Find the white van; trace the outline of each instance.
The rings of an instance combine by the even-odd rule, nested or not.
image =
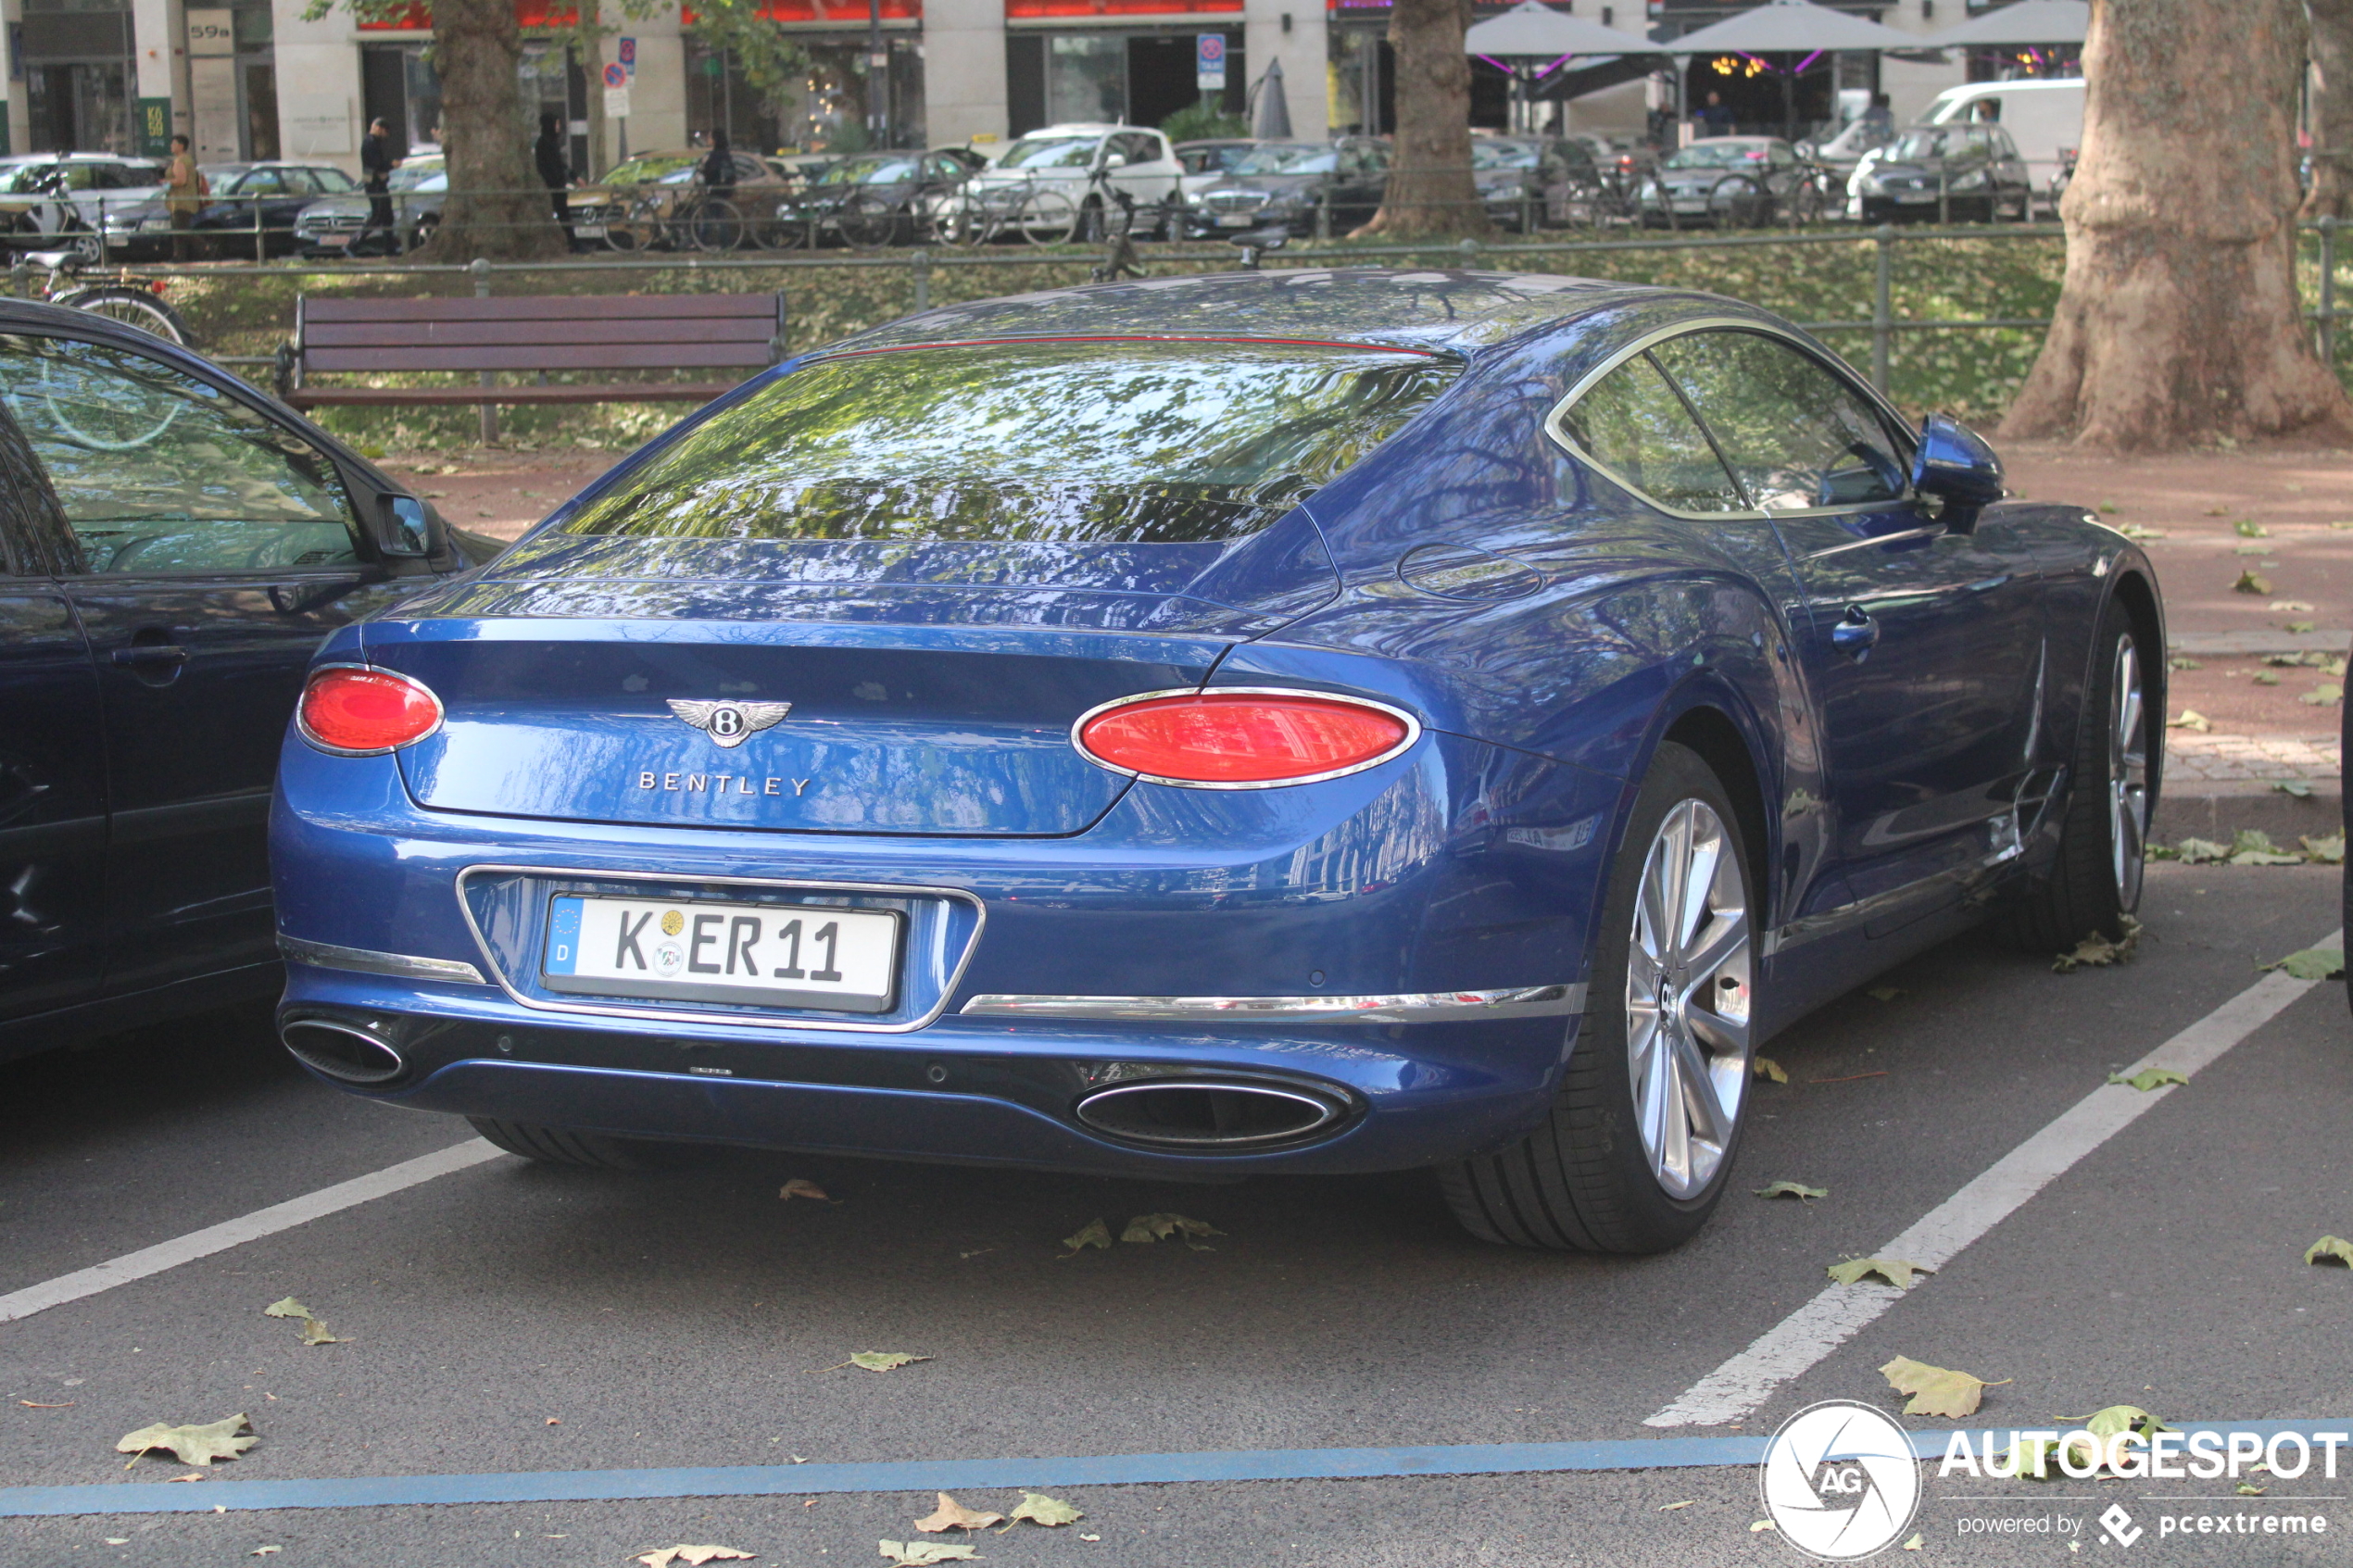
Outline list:
[[[1977,82],[1952,87],[1939,94],[1920,119],[1923,124],[1940,125],[1990,116],[2008,133],[2027,165],[2032,187],[2039,194],[2050,190],[2052,179],[2081,145],[2085,109],[2085,82],[2078,78]],[[1979,105],[1991,103],[1992,109],[1981,110]]]

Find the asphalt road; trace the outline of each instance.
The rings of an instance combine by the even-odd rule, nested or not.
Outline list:
[[[2256,966],[2336,930],[2334,870],[2153,867],[2139,961],[2067,975],[1976,940],[1947,945],[1826,1009],[1768,1047],[1793,1082],[1762,1086],[1735,1193],[1696,1242],[1663,1259],[1605,1261],[1488,1248],[1461,1236],[1420,1177],[1182,1185],[730,1153],[652,1177],[560,1173],[502,1158],[0,1327],[0,1486],[96,1485],[186,1474],[167,1458],[126,1471],[112,1444],[134,1427],[251,1412],[261,1440],[224,1479],[1662,1437],[1642,1422],[1821,1289],[1825,1263],[1877,1249],[2122,1067],[2247,987]],[[1734,1429],[1756,1434],[1822,1398],[1901,1405],[1874,1369],[1897,1354],[1999,1380],[1969,1426],[2032,1426],[2125,1401],[2174,1420],[2353,1419],[2353,1271],[2304,1266],[2300,1253],[2321,1234],[2353,1235],[2353,1035],[2341,986],[2319,985],[2094,1152]],[[0,1295],[457,1142],[463,1124],[366,1105],[308,1083],[248,1012],[0,1067]],[[1014,1568],[1302,1564],[1711,1564],[1803,1561],[1763,1533],[1754,1470],[1737,1467],[1540,1475],[1063,1488],[1084,1523],[976,1538],[980,1561]],[[774,1563],[870,1562],[933,1504],[927,1493],[0,1520],[0,1562],[230,1563],[273,1545],[280,1563],[608,1565],[674,1542],[724,1542]],[[1929,1481],[1917,1562],[2341,1562],[2353,1560],[2353,1454],[2335,1481],[2273,1482],[2260,1499],[2215,1483]],[[2175,1512],[2322,1512],[2325,1537],[2144,1537],[2129,1551],[2098,1540],[2091,1519],[2112,1500],[2149,1515]],[[1090,1221],[1164,1210],[1207,1219],[1226,1234],[1207,1250],[1127,1245],[1064,1260],[1057,1241]],[[310,1348],[260,1308],[291,1293],[346,1341]],[[890,1373],[824,1369],[869,1348],[933,1358]],[[1760,1201],[1744,1190],[1783,1178],[1830,1188],[1821,1202]],[[1962,1536],[1969,1520],[2038,1519],[2045,1533]],[[837,1203],[777,1199],[792,1176],[821,1182]],[[961,1500],[1002,1509],[1016,1494],[989,1490]]]

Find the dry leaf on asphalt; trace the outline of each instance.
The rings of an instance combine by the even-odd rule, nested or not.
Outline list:
[[[1686,1499],[1659,1506],[1657,1512],[1671,1512],[1693,1506],[1695,1499]]]
[[[2231,852],[2230,847],[2218,842],[2191,837],[2183,839],[2174,850],[2178,858],[2184,864],[2198,864],[2218,862],[2227,859]]]
[[[2331,1261],[2353,1269],[2353,1242],[2334,1236],[2323,1236],[2304,1252],[2304,1260],[2307,1264],[2319,1264]]]
[[[2331,682],[2322,684],[2299,696],[2297,699],[2300,703],[2314,706],[2333,706],[2341,701],[2344,695],[2344,688],[2341,683]]]
[[[2266,1495],[2267,1488],[2244,1482],[2237,1485],[2235,1488],[2236,1495],[2249,1497],[2260,1497]]]
[[[1759,1520],[1752,1523],[1749,1527],[1750,1533],[1758,1533],[1777,1529],[1770,1520]]]
[[[2273,782],[2272,788],[2276,792],[2284,794],[2296,798],[2309,799],[2313,793],[2309,784],[2300,780],[2279,780]],[[2270,681],[2262,684],[2277,684],[2277,677],[2273,676]]]
[[[137,1456],[157,1450],[169,1450],[183,1463],[208,1466],[218,1459],[234,1459],[258,1442],[247,1415],[240,1413],[211,1424],[178,1425],[158,1423],[126,1435],[116,1444],[116,1451]]]
[[[886,1372],[921,1361],[930,1361],[931,1357],[895,1352],[860,1351],[844,1361],[824,1368],[812,1369],[812,1373],[824,1373],[853,1366],[875,1372]]]
[[[1839,1284],[1855,1285],[1871,1274],[1878,1274],[1887,1283],[1902,1289],[1910,1289],[1914,1274],[1934,1273],[1933,1269],[1907,1261],[1872,1257],[1847,1260],[1826,1267],[1829,1277]]]
[[[2127,1432],[2149,1437],[2161,1431],[2173,1431],[2178,1429],[2166,1425],[2144,1408],[2129,1405],[2108,1406],[2085,1419],[2085,1426],[2092,1436],[2102,1440]]]
[[[1808,1186],[1793,1181],[1782,1180],[1772,1183],[1766,1187],[1753,1190],[1756,1196],[1763,1198],[1793,1198],[1805,1200],[1828,1198],[1829,1189]]]
[[[1181,1236],[1189,1246],[1197,1250],[1207,1250],[1195,1245],[1193,1238],[1226,1235],[1205,1222],[1173,1213],[1156,1213],[1131,1218],[1122,1234],[1121,1240],[1126,1243],[1151,1244],[1174,1236]]]
[[[1899,1355],[1879,1369],[1894,1390],[1911,1397],[1902,1413],[1908,1415],[1925,1415],[1959,1419],[1977,1412],[1983,1388],[2010,1381],[1990,1382],[1963,1372],[1932,1366]]]
[[[823,1202],[832,1202],[827,1193],[818,1184],[804,1178],[793,1178],[786,1183],[779,1190],[779,1199],[788,1201],[795,1198],[809,1198]]]
[[[273,1317],[308,1320],[314,1316],[309,1309],[295,1298],[286,1297],[263,1309],[263,1314]]]
[[[633,1560],[652,1568],[672,1568],[673,1563],[684,1563],[695,1568],[720,1560],[753,1560],[757,1555],[719,1545],[686,1545],[682,1544],[638,1556]]]
[[[947,1492],[937,1494],[938,1507],[935,1512],[914,1523],[913,1529],[935,1535],[952,1529],[975,1530],[1003,1523],[1006,1516],[997,1512],[968,1509],[958,1503]]]
[[[280,1553],[283,1549],[280,1546],[271,1544],[259,1546],[250,1551],[247,1555],[258,1557]]]
[[[1756,1075],[1765,1077],[1775,1083],[1787,1085],[1790,1081],[1787,1072],[1773,1059],[1760,1055],[1753,1059],[1753,1073]]]
[[[2305,981],[2326,981],[2342,977],[2346,972],[2345,956],[2342,950],[2334,948],[2308,948],[2292,953],[2271,964],[2260,966],[2266,970],[2283,970],[2295,979]]]
[[[2254,538],[2268,537],[2268,529],[2249,519],[2239,519],[2233,523],[2233,531],[2242,537]]]
[[[1924,1542],[1923,1533],[1916,1532],[1910,1538],[1904,1543],[1900,1549],[1907,1551],[1919,1551],[1923,1549]]]
[[[904,1543],[883,1539],[879,1543],[881,1556],[889,1561],[898,1568],[924,1568],[942,1562],[975,1559],[976,1550],[969,1545],[910,1541]]]
[[[2281,850],[2261,830],[2240,830],[2234,836],[2230,862],[2233,865],[2292,865],[2303,863],[2303,855]]]
[[[2150,1067],[2130,1076],[2118,1073],[2108,1073],[2107,1081],[2109,1085],[2132,1087],[2143,1092],[2147,1092],[2162,1086],[2186,1085],[2190,1080],[2178,1071],[2160,1067]]]
[[[2299,836],[2299,842],[2310,862],[2321,864],[2342,865],[2346,858],[2346,834],[2341,831],[2334,834]]]
[[[2212,726],[2211,721],[2195,709],[2185,709],[2179,717],[2167,721],[2167,728],[2180,728],[2197,733],[2210,733]]]
[[[1025,1492],[1022,1501],[1012,1512],[1010,1519],[1014,1522],[1026,1521],[1050,1527],[1068,1524],[1084,1517],[1081,1511],[1067,1503],[1043,1494]]]
[[[1062,1244],[1071,1250],[1063,1256],[1071,1257],[1088,1248],[1109,1249],[1112,1245],[1112,1237],[1105,1222],[1100,1216],[1074,1235],[1063,1238]]]
[[[2087,934],[2072,951],[2058,956],[2053,966],[2054,972],[2067,973],[2084,967],[2108,967],[2127,961],[2134,955],[2142,930],[2141,923],[2131,915],[2120,915],[2119,920],[2124,931],[2120,940],[2112,941],[2096,932]]]
[[[2274,590],[2271,581],[2249,569],[2243,571],[2232,585],[2232,590],[2240,593],[2267,596]]]
[[[301,1343],[306,1346],[345,1343],[344,1339],[333,1335],[323,1322],[315,1318],[305,1319]]]

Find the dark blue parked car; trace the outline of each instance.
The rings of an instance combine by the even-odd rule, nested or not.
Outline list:
[[[388,1102],[464,1114],[501,1146],[546,1160],[627,1166],[666,1139],[1169,1176],[1432,1168],[1463,1222],[1489,1240],[1628,1252],[1668,1248],[1697,1228],[1728,1183],[1758,1043],[1826,997],[1998,909],[2027,940],[2057,946],[2118,924],[2137,901],[2164,670],[2160,598],[2144,554],[2080,508],[2005,501],[1996,457],[1947,419],[1915,434],[1832,355],[1778,319],[1722,298],[1565,279],[1460,272],[1289,271],[1063,290],[930,311],[795,360],[686,421],[560,510],[493,565],[333,637],[283,756],[274,834],[289,1047],[324,1077]]]
[[[226,373],[159,339],[78,310],[0,301],[0,1060],[92,1033],[274,989],[278,983],[265,831],[279,745],[320,642],[356,617],[462,565],[455,539],[425,506],[350,450]]]

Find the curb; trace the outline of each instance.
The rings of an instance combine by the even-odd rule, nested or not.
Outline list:
[[[2313,780],[2309,797],[2297,797],[2276,790],[2266,781],[2185,781],[2185,788],[2169,784],[2162,790],[2149,833],[2150,841],[2171,845],[2187,836],[2228,843],[2236,830],[2252,829],[2268,833],[2275,842],[2293,848],[2298,835],[2334,833],[2345,825],[2341,780]]]

